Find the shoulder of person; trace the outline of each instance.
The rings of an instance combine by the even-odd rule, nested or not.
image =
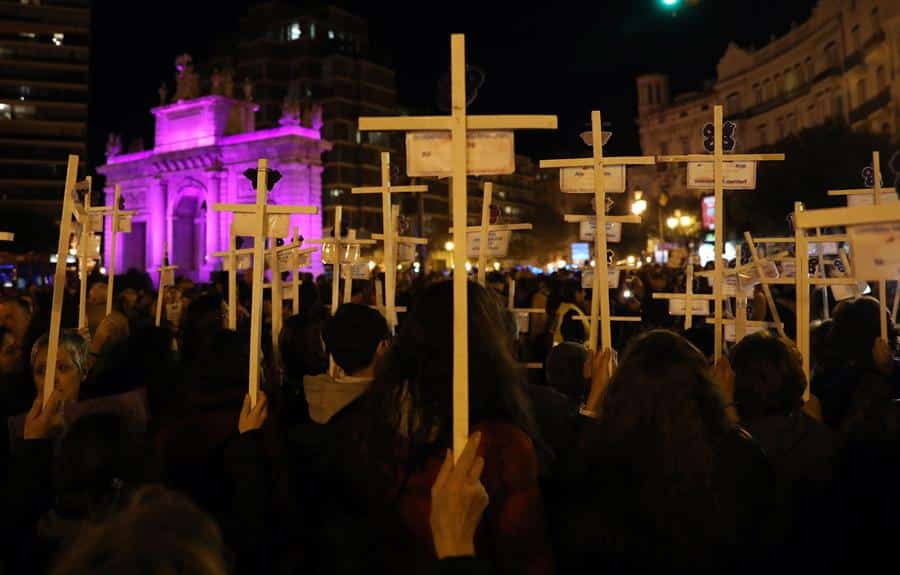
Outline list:
[[[480,431],[482,435],[479,453],[485,460],[485,475],[488,482],[498,479],[508,486],[514,487],[518,485],[529,486],[537,480],[538,466],[537,456],[532,440],[525,432],[515,425],[507,422],[493,421],[476,424],[471,432]]]

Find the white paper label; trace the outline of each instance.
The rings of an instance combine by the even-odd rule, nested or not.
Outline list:
[[[781,273],[782,277],[789,278],[796,276],[796,264],[795,260],[785,260],[781,262]]]
[[[128,214],[120,214],[118,217],[118,231],[122,233],[131,233],[132,229],[132,215]]]
[[[86,254],[89,258],[93,257],[97,257],[100,251],[100,235],[91,234],[89,237],[86,248]]]
[[[607,269],[608,277],[608,285],[609,289],[615,289],[618,287],[620,278],[621,270],[615,269]],[[582,289],[593,289],[593,268],[585,268],[582,273]]]
[[[102,233],[104,230],[104,216],[98,213],[94,213],[89,215],[90,221],[91,231],[93,232]]]
[[[732,323],[724,325],[724,337],[727,342],[732,343],[736,342],[736,325]],[[769,329],[762,325],[745,325],[745,336],[762,331]]]
[[[371,273],[367,262],[360,262],[352,265],[352,279],[361,280],[366,280],[370,279]]]
[[[836,301],[840,301],[853,298],[859,296],[865,288],[862,291],[857,285],[833,285],[835,286],[830,286],[831,292]],[[864,286],[867,284],[863,283],[862,285]]]
[[[594,193],[594,168],[572,167],[574,168],[561,168],[560,173],[560,188],[562,192],[571,193]],[[625,189],[625,165],[604,166],[604,187],[605,193],[623,193]]]
[[[900,222],[886,222],[886,223],[847,227],[854,256],[854,270],[856,278],[864,280],[892,280],[900,278]]]
[[[512,131],[476,131],[467,133],[467,173],[474,175],[495,175],[510,174],[515,171],[514,137]],[[448,177],[452,175],[452,144],[450,131],[442,132],[409,132],[406,136],[407,172],[409,177]]]
[[[593,241],[595,238],[596,220],[592,219],[579,222],[580,228],[579,233],[581,241]],[[612,243],[617,243],[621,241],[622,229],[622,224],[618,222],[605,223],[606,227],[607,242]]]
[[[290,214],[268,214],[268,226],[264,233],[266,237],[282,238],[288,236],[290,232]],[[251,213],[235,213],[233,221],[234,232],[236,236],[255,236],[256,232],[255,227],[255,214]]]
[[[414,244],[400,243],[397,249],[397,262],[400,263],[409,262],[415,260],[416,256],[416,247]]]
[[[691,316],[706,316],[709,312],[709,302],[706,300],[701,300],[691,299]],[[669,300],[669,314],[672,315],[681,316],[686,315],[685,310],[686,299],[678,298]]]
[[[738,277],[735,275],[725,276],[722,292],[726,297],[736,297],[737,293]],[[749,298],[752,297],[754,289],[751,277],[746,280],[741,282],[741,294]]]
[[[530,314],[527,312],[516,312],[519,334],[525,334],[529,332],[530,322]]]
[[[724,161],[723,166],[723,189],[740,190],[756,189],[756,161]],[[697,189],[714,189],[714,173],[713,161],[707,162],[687,162],[687,187]]]
[[[507,255],[511,234],[511,230],[490,230],[488,236],[488,244],[487,255],[495,257],[504,257]],[[480,233],[476,231],[467,232],[467,252],[466,257],[473,258],[480,256]]]
[[[250,266],[251,261],[251,257],[248,253],[244,255],[239,255],[235,257],[236,262],[237,266],[237,271],[242,271],[248,269]],[[223,259],[223,271],[230,271],[230,265],[231,259],[227,257]]]
[[[870,194],[855,194],[847,196],[847,206],[854,206],[873,205],[874,201],[874,192]],[[883,189],[881,197],[881,203],[894,203],[900,201],[896,193],[892,190],[884,191]]]
[[[174,284],[174,270],[163,270],[161,273],[160,284],[160,288],[170,285]]]

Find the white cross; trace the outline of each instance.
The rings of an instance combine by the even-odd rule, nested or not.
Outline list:
[[[78,240],[79,291],[79,302],[78,329],[84,329],[87,325],[86,305],[87,301],[87,269],[89,261],[98,257],[90,252],[96,240],[95,231],[103,231],[94,229],[89,214],[90,208],[92,180],[91,176],[87,176],[84,181],[76,183],[76,191],[84,191],[82,207],[75,205],[75,216],[80,225],[80,232]]]
[[[385,315],[392,333],[397,324],[396,309],[397,244],[400,239],[395,230],[395,218],[391,200],[391,193],[426,193],[429,188],[425,185],[393,186],[390,181],[390,152],[381,152],[381,186],[355,187],[350,190],[352,194],[380,194],[382,206],[383,234],[373,234],[373,238],[383,240],[385,275]],[[427,239],[421,238],[403,238],[408,243],[416,243],[427,244]]]
[[[66,280],[66,259],[69,252],[69,243],[72,230],[72,221],[76,211],[74,193],[76,186],[76,182],[79,160],[78,155],[69,155],[68,158],[58,244],[56,265],[53,284],[53,293],[51,309],[50,328],[48,336],[48,344],[43,385],[43,405],[47,404],[54,387],[63,302]]]
[[[556,116],[493,115],[485,116],[468,115],[466,110],[465,45],[464,34],[452,34],[451,42],[451,114],[447,116],[395,117],[360,117],[359,122],[359,131],[449,131],[451,136],[452,173],[451,178],[452,223],[456,224],[453,240],[455,246],[454,265],[457,271],[453,277],[454,309],[453,332],[454,336],[453,403],[453,449],[457,458],[468,440],[468,354],[467,275],[463,273],[466,255],[467,185],[467,131],[477,130],[557,129]]]
[[[606,285],[608,273],[606,223],[641,223],[641,218],[635,215],[629,216],[607,216],[606,211],[606,190],[604,174],[604,167],[614,165],[648,165],[656,163],[652,156],[621,157],[604,158],[601,113],[595,110],[591,114],[592,132],[592,158],[586,158],[551,160],[540,160],[540,168],[550,168],[589,167],[593,169],[595,215],[565,215],[566,222],[594,221],[596,227],[594,236],[595,266],[591,303],[590,333],[588,343],[589,349],[598,350],[602,346],[612,349],[610,304],[608,290]],[[597,341],[599,318],[600,342]]]
[[[120,199],[120,185],[116,184],[114,188],[114,200],[111,206],[90,207],[87,211],[91,214],[98,214],[102,217],[111,216],[110,249],[110,260],[107,264],[107,271],[108,277],[105,315],[110,315],[112,311],[113,301],[117,239],[118,233],[129,233],[131,229],[131,218],[137,212],[119,209]],[[119,229],[125,227],[127,231]]]
[[[721,261],[724,253],[724,183],[723,170],[725,162],[746,161],[777,161],[784,160],[784,154],[730,154],[726,156],[723,151],[723,107],[717,104],[714,108],[714,151],[712,155],[700,154],[661,156],[656,159],[661,162],[704,162],[713,164],[713,183],[715,199],[715,224],[714,228],[715,244],[714,274],[713,281],[715,335],[714,340],[714,354],[716,361],[722,354],[722,293],[724,269]]]
[[[297,275],[299,256],[310,254],[319,248],[302,248],[303,239],[299,237],[295,228],[292,241],[282,246],[275,246],[274,237],[270,241],[270,247],[267,252],[271,277],[271,284],[265,284],[264,287],[271,288],[272,297],[271,301],[272,315],[272,344],[274,363],[279,364],[280,353],[279,348],[279,338],[282,328],[282,309],[284,296],[283,291],[283,282],[281,276],[281,257],[285,256],[288,260],[288,264],[294,276],[291,285],[292,290],[291,294],[295,307],[299,305],[299,279]]]
[[[210,256],[224,259],[223,266],[227,272],[228,284],[227,325],[229,330],[236,330],[237,326],[237,309],[238,305],[237,296],[237,272],[240,265],[240,255],[253,253],[252,248],[244,250],[237,249],[236,244],[236,235],[233,221],[229,227],[229,242],[226,250],[210,254]]]
[[[157,301],[155,319],[155,324],[158,328],[161,323],[162,311],[165,295],[166,288],[174,283],[174,272],[179,266],[169,265],[168,243],[164,243],[163,265],[156,269],[159,273],[159,281],[157,297]]]
[[[213,211],[230,212],[236,214],[253,214],[254,223],[253,236],[253,263],[252,292],[250,316],[251,325],[249,379],[249,391],[251,406],[255,406],[259,387],[260,352],[261,340],[265,245],[270,215],[297,214],[318,214],[318,208],[314,206],[268,205],[267,196],[268,160],[259,158],[257,170],[256,204],[213,204]]]
[[[693,283],[694,277],[693,263],[688,262],[686,269],[686,284],[684,293],[653,293],[652,298],[658,300],[663,299],[673,301],[683,301],[684,305],[684,330],[690,330],[693,324],[693,308],[692,304],[694,300],[710,301],[714,299],[713,294],[695,294],[693,290]]]

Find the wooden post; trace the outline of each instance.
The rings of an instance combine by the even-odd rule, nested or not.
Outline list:
[[[83,200],[83,210],[84,216],[81,228],[81,236],[78,243],[79,245],[79,304],[78,327],[81,330],[87,327],[87,316],[86,312],[87,292],[87,279],[88,275],[87,268],[89,257],[88,252],[93,234],[89,213],[91,197],[91,176],[86,176],[85,181],[87,188]]]
[[[169,265],[168,250],[168,244],[164,243],[163,265],[158,269],[159,273],[159,279],[155,320],[156,327],[161,326],[161,316],[164,303],[166,289],[173,281],[172,275],[178,267]]]
[[[684,300],[685,316],[684,329],[687,330],[691,329],[693,324],[693,300],[700,300],[709,301],[714,299],[714,295],[704,294],[695,294],[693,290],[694,273],[693,268],[693,263],[689,261],[686,270],[686,280],[685,293],[655,293],[652,295],[653,299],[664,300]]]
[[[463,34],[452,34],[451,42],[451,116],[359,118],[359,131],[449,131],[451,138],[451,194],[454,251],[453,260],[456,271],[453,276],[454,333],[453,352],[454,359],[453,380],[453,448],[457,458],[468,440],[468,383],[467,278],[465,273],[467,197],[466,189],[467,163],[467,130],[556,129],[556,116],[468,116],[466,109],[465,48]]]
[[[485,182],[483,186],[483,197],[481,213],[481,226],[479,232],[479,240],[480,244],[478,260],[478,281],[482,286],[486,286],[486,272],[489,235],[490,218],[492,197],[492,188],[493,184],[490,182]]]
[[[233,222],[229,227],[229,244],[227,249],[231,254],[228,260],[229,264],[228,279],[229,296],[228,297],[228,329],[235,331],[237,328],[237,319],[238,297],[237,283],[238,259],[234,254],[234,250],[237,249],[234,225]]]
[[[292,295],[292,314],[297,316],[300,312],[300,289],[302,281],[300,277],[298,256],[296,250],[290,250],[289,259],[292,277],[291,291]],[[299,237],[297,228],[293,229],[293,239],[292,243],[299,243]]]
[[[275,250],[276,242],[275,238],[271,238],[270,241],[271,254],[270,258],[271,288],[271,308],[272,318],[271,325],[272,327],[271,332],[274,365],[280,365],[280,359],[278,342],[282,327],[283,321],[283,290],[281,273],[281,269],[278,252]]]
[[[110,254],[110,260],[107,266],[108,280],[107,287],[106,310],[105,312],[107,316],[111,314],[112,310],[114,291],[115,265],[117,248],[118,220],[119,213],[120,191],[120,184],[115,184],[114,200],[112,208],[112,218]]]
[[[340,244],[342,217],[342,206],[339,205],[334,207],[334,233],[333,256],[332,281],[331,316],[335,315],[339,306],[339,287],[341,272],[341,263]]]
[[[57,259],[54,277],[50,325],[46,363],[42,392],[43,404],[46,405],[54,388],[56,366],[66,279],[66,263],[68,255],[74,205],[73,193],[75,188],[79,159],[77,155],[69,155],[67,166],[60,231],[58,240]]]
[[[762,261],[758,254],[753,238],[750,232],[745,231],[744,236],[751,254],[752,260],[760,280],[765,297],[769,308],[771,312],[780,337],[786,337],[784,331],[781,319],[769,285],[765,280],[766,278]]]

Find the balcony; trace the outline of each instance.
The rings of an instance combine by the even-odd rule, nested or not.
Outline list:
[[[849,118],[851,124],[864,120],[875,111],[876,111],[889,105],[891,99],[890,88],[886,87],[877,95],[851,111]]]
[[[797,98],[807,95],[809,93],[811,84],[807,83],[788,92],[779,95],[766,101],[742,111],[734,114],[728,115],[727,119],[734,120],[738,120],[756,116],[774,109]]]

